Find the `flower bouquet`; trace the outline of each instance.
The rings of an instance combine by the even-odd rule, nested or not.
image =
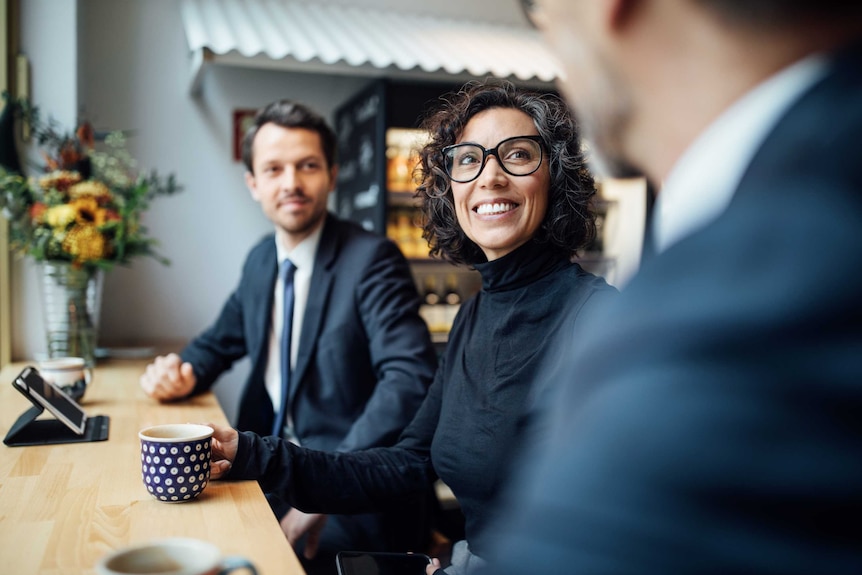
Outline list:
[[[124,133],[114,131],[99,138],[89,123],[81,122],[73,132],[63,132],[54,121],[43,121],[38,109],[23,100],[7,102],[27,127],[45,162],[37,175],[26,175],[0,165],[0,212],[10,223],[9,235],[12,251],[39,261],[42,271],[42,291],[48,335],[48,355],[52,357],[67,355],[85,357],[92,367],[97,334],[99,305],[103,272],[118,264],[128,264],[135,256],[150,256],[165,264],[167,260],[155,251],[157,242],[142,224],[142,216],[156,196],[175,194],[181,190],[173,175],[163,177],[155,172],[141,173],[126,148]]]

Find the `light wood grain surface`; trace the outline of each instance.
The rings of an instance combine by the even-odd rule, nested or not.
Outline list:
[[[81,403],[89,415],[107,414],[111,419],[108,441],[44,446],[10,447],[0,443],[0,573],[31,574],[91,574],[98,558],[114,549],[155,539],[175,536],[199,538],[217,544],[225,555],[242,555],[253,561],[262,575],[304,573],[256,481],[211,481],[202,495],[188,503],[167,503],[158,501],[147,492],[141,480],[139,429],[150,425],[183,422],[227,422],[214,394],[209,393],[181,403],[162,404],[148,398],[137,383],[147,361],[143,360],[112,360],[98,363],[92,384]],[[0,372],[0,433],[4,436],[20,414],[32,405],[12,387],[12,380],[26,364],[10,364]]]

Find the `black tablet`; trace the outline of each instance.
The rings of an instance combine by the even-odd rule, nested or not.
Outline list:
[[[430,558],[425,554],[403,553],[355,552],[342,551],[337,554],[336,559],[338,575],[425,575],[426,566],[430,563]]]
[[[46,409],[57,419],[78,435],[84,435],[87,422],[87,416],[83,409],[67,394],[54,384],[43,379],[34,367],[28,366],[15,378],[13,386],[36,405]]]

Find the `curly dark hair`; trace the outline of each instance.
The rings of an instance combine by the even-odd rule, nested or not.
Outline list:
[[[429,242],[431,255],[459,264],[471,265],[487,261],[484,253],[464,232],[457,220],[450,180],[444,169],[443,147],[456,143],[470,119],[480,112],[493,108],[519,109],[531,117],[542,139],[550,171],[548,210],[533,240],[570,255],[592,242],[596,233],[594,208],[591,201],[595,193],[595,184],[582,149],[576,122],[564,101],[556,95],[519,88],[509,81],[470,82],[457,91],[441,97],[442,104],[422,122],[422,128],[430,132],[430,141],[420,152],[420,161],[415,179],[420,182],[415,196],[421,199],[424,238]]]

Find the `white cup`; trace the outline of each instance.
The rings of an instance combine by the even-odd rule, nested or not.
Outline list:
[[[83,396],[92,379],[92,369],[86,366],[86,359],[79,357],[48,358],[38,362],[38,372],[44,380],[51,382],[60,387],[78,402]]]
[[[162,575],[224,575],[238,569],[246,569],[249,574],[256,575],[257,571],[251,562],[243,557],[235,556],[223,557],[217,546],[208,542],[189,538],[168,538],[117,550],[101,558],[96,565],[96,573],[103,575],[157,574]]]

